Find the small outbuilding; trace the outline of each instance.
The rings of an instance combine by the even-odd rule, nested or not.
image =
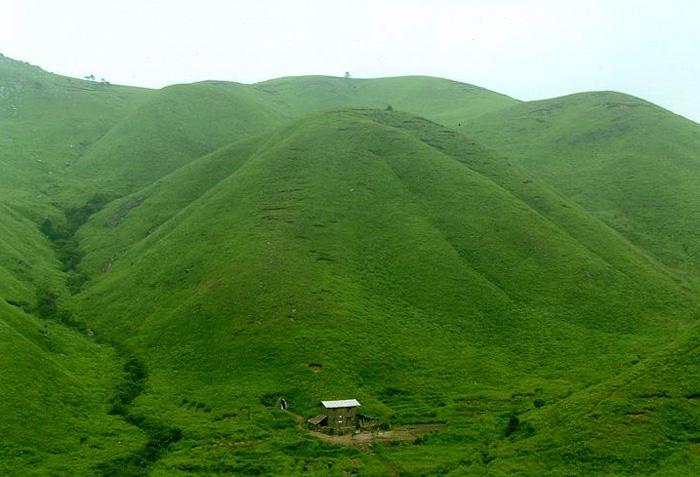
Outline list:
[[[323,427],[338,433],[349,431],[356,429],[359,425],[357,409],[361,404],[355,399],[347,399],[349,400],[322,401],[318,404],[324,409],[324,413],[309,420],[308,422],[317,427]]]

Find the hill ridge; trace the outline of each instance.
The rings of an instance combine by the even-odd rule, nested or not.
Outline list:
[[[544,475],[689,475],[699,465],[696,342],[700,309],[693,223],[700,213],[693,194],[700,146],[698,126],[642,100],[612,92],[585,93],[539,102],[522,102],[472,85],[424,76],[366,79],[309,76],[274,79],[255,84],[209,81],[150,90],[71,80],[20,66],[21,78],[0,60],[0,80],[14,85],[0,92],[0,243],[0,356],[0,470],[0,474],[23,475],[374,475]],[[400,432],[403,426],[434,425],[435,432],[395,445],[342,448],[318,441],[295,421],[317,415],[316,402],[334,397],[359,399],[363,413]],[[282,397],[294,415],[276,408]]]

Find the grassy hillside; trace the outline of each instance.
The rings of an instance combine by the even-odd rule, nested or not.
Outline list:
[[[309,446],[289,421],[262,406],[270,396],[285,395],[295,411],[309,417],[320,398],[352,395],[362,399],[367,412],[399,423],[447,421],[457,428],[450,434],[477,455],[488,450],[473,429],[499,442],[507,414],[523,405],[518,395],[538,395],[552,400],[611,376],[694,319],[695,299],[681,290],[663,268],[585,212],[470,141],[441,126],[405,114],[370,111],[342,111],[303,118],[260,145],[235,145],[198,161],[97,214],[83,232],[88,253],[85,263],[94,283],[79,296],[77,309],[84,319],[143,358],[149,370],[149,391],[135,401],[135,412],[153,415],[183,430],[183,439],[154,467],[172,475],[194,466],[212,474],[216,468],[202,464],[221,457],[224,470],[252,464],[248,453],[225,453],[200,447],[203,439],[224,443],[233,437],[258,452],[290,445]],[[421,449],[386,451],[384,458],[405,471],[460,467],[464,458],[453,446],[437,445],[432,464],[421,461]],[[304,456],[276,452],[271,463],[256,462],[262,473],[299,471]],[[143,237],[115,255],[106,269],[96,267],[130,229]],[[496,409],[490,422],[461,413],[462,401]],[[167,200],[173,190],[184,190],[183,201]],[[323,371],[315,374],[307,364],[322,363]],[[236,416],[223,427],[220,420],[227,415]],[[284,430],[270,434],[270,426]]]
[[[313,76],[274,79],[253,85],[254,89],[265,94],[268,100],[296,115],[345,107],[367,107],[383,109],[389,106],[395,109],[414,113],[450,126],[456,126],[473,118],[517,104],[517,100],[476,86],[449,80],[424,76],[412,76],[370,79],[360,79]]]
[[[556,99],[519,104],[509,109],[487,115],[464,127],[464,132],[513,159],[600,218],[636,244],[654,254],[659,260],[676,269],[696,277],[700,271],[700,242],[696,232],[700,226],[700,202],[696,193],[696,185],[700,177],[700,125],[664,110],[643,100],[617,93],[602,92],[579,94]]]
[[[122,378],[119,361],[110,348],[102,346],[56,322],[37,319],[0,299],[0,388],[3,394],[0,403],[0,475],[92,475],[97,464],[134,453],[145,444],[145,438],[137,428],[126,423],[118,416],[109,414],[111,400],[117,384]]]
[[[575,461],[579,475],[649,475],[662,476],[695,475],[700,469],[700,423],[698,351],[700,347],[698,328],[694,327],[647,360],[639,363],[615,378],[575,394],[550,408],[530,412],[525,419],[536,431],[533,438],[515,441],[501,452],[493,466],[508,475],[562,475],[572,471],[571,461]]]
[[[223,145],[262,134],[307,112],[294,100],[308,86],[302,77],[295,91],[287,87],[282,95],[258,87],[216,82],[171,87],[158,92],[66,78],[47,73],[36,67],[3,57],[0,61],[0,107],[2,158],[2,251],[0,255],[0,297],[12,305],[3,305],[3,319],[7,320],[3,335],[8,353],[26,345],[15,356],[29,367],[23,369],[14,359],[4,363],[14,371],[4,375],[7,392],[2,414],[5,419],[5,451],[12,473],[51,473],[68,471],[79,474],[144,471],[155,455],[151,443],[158,443],[171,429],[160,422],[145,421],[130,405],[115,415],[108,414],[110,403],[120,392],[116,381],[133,377],[117,372],[119,360],[110,347],[100,349],[81,336],[87,328],[67,307],[68,289],[76,291],[88,273],[77,275],[72,271],[83,255],[74,238],[84,221],[112,198],[145,186],[144,196],[155,195],[160,202],[149,201],[141,210],[151,206],[151,220],[159,226],[236,169],[264,140],[245,141],[204,158],[179,171],[179,167]],[[79,232],[87,243],[91,240],[101,247],[96,252],[108,257],[135,244],[150,230],[119,228],[120,239],[106,243],[87,231]],[[43,416],[24,404],[21,389],[29,383],[37,394],[53,397],[43,404],[52,417],[45,426],[38,425],[17,431],[29,411],[35,419]],[[123,449],[109,440],[103,446],[91,443],[89,449],[101,448],[102,452],[85,449],[84,443],[102,439],[103,433],[132,435]],[[452,84],[442,80],[406,79],[394,83],[405,97],[419,83]],[[469,99],[461,104],[465,111],[489,109],[480,97],[481,90],[474,88]],[[324,109],[346,103],[343,97],[330,97],[311,106],[309,110]],[[172,171],[190,187],[169,187],[170,178],[155,182]],[[59,431],[81,429],[78,445]],[[89,254],[83,269],[95,274],[93,254]],[[29,345],[38,329],[41,346]],[[127,213],[131,206],[121,204],[116,216]],[[382,88],[369,94],[384,96],[389,90]],[[49,352],[55,348],[61,357],[55,370],[56,357]],[[47,449],[60,449],[56,458],[46,453]],[[418,99],[425,106],[434,100]],[[383,106],[383,98],[370,101]],[[366,459],[355,452],[352,459]],[[94,375],[101,368],[102,379]]]
[[[307,113],[352,106],[394,107],[455,125],[471,118],[515,104],[516,100],[481,88],[438,78],[422,77],[406,77],[364,80],[327,77],[292,77],[249,85],[213,81],[169,87],[150,95],[150,100],[115,126],[76,163],[75,173],[81,180],[81,199],[86,200],[85,185],[92,185],[92,190],[117,196],[136,191],[193,160],[230,143],[259,136]],[[64,201],[69,203],[74,192],[63,194]]]
[[[91,276],[110,270],[115,260],[134,245],[148,236],[219,182],[227,177],[243,164],[264,140],[254,139],[235,143],[197,159],[139,191],[112,202],[83,227],[79,232],[81,247],[86,253],[80,267],[83,272]]]
[[[140,189],[194,159],[237,140],[251,138],[282,124],[282,116],[254,95],[247,86],[233,83],[200,83],[191,85],[179,85],[166,88],[155,93],[149,101],[120,122],[80,159],[76,167],[76,174],[96,191],[117,196]]]
[[[31,65],[0,56],[0,154],[0,185],[3,202],[20,208],[22,213],[38,222],[47,214],[56,213],[51,204],[66,185],[76,182],[74,167],[78,159],[113,126],[147,97],[149,90],[117,86],[53,75]]]
[[[357,79],[314,76],[276,79],[252,85],[210,81],[152,91],[60,77],[0,56],[0,357],[0,475],[180,476],[201,475],[695,475],[698,467],[697,349],[697,204],[693,190],[700,148],[699,126],[643,101],[615,93],[589,93],[528,104],[472,85],[428,77]],[[362,411],[394,426],[430,425],[434,431],[415,440],[360,447],[335,446],[308,434],[299,423],[318,412],[317,401],[352,397],[362,401]],[[275,408],[279,396],[289,401],[291,414]]]
[[[41,290],[52,291],[63,289],[64,285],[64,278],[59,269],[59,264],[55,257],[49,241],[39,231],[35,223],[21,216],[10,208],[0,203],[0,298],[28,310],[36,308],[38,296]]]

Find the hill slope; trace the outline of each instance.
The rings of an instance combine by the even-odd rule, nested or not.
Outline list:
[[[611,380],[577,393],[549,408],[525,414],[524,420],[536,430],[533,438],[516,440],[497,455],[492,467],[508,475],[561,475],[571,471],[571,463],[576,461],[576,468],[581,475],[656,475],[660,476],[693,475],[700,470],[699,444],[700,440],[699,370],[698,366],[699,334],[696,326],[647,360],[632,367]]]
[[[697,300],[695,249],[697,125],[637,99],[613,93],[591,93],[527,104],[474,86],[436,78],[410,77],[363,80],[323,77],[282,78],[251,85],[210,81],[152,91],[63,78],[0,56],[0,310],[0,462],[0,474],[137,476],[234,475],[694,475],[697,464]],[[363,413],[399,426],[426,425],[435,431],[415,441],[362,448],[333,446],[308,434],[298,423],[316,414],[318,399],[358,397]],[[279,396],[289,401],[291,414],[274,407]]]
[[[291,77],[249,85],[213,81],[169,87],[150,95],[151,99],[115,126],[96,144],[87,151],[76,165],[75,174],[81,178],[82,188],[88,183],[97,191],[115,196],[136,191],[190,161],[227,144],[261,135],[307,113],[352,106],[394,107],[453,124],[515,104],[516,100],[478,87],[432,77],[407,77],[361,80],[327,77]],[[83,192],[80,196],[83,201],[88,196]]]
[[[520,104],[506,110],[489,114],[466,126],[466,131],[478,140],[510,157],[600,218],[639,246],[651,252],[663,262],[696,278],[700,270],[700,242],[696,232],[700,226],[700,202],[697,198],[696,186],[700,177],[700,125],[664,110],[643,100],[617,93],[584,93],[566,97]]]
[[[98,213],[82,233],[82,240],[102,261],[101,250],[114,250],[123,230],[137,230],[142,239],[129,245],[110,262],[110,268],[98,268],[88,252],[85,265],[93,283],[79,296],[77,309],[84,319],[143,358],[150,372],[148,392],[135,401],[135,412],[156,416],[183,430],[185,438],[156,465],[166,474],[213,457],[199,446],[200,439],[225,439],[218,423],[223,414],[240,415],[250,403],[283,394],[297,412],[309,416],[320,398],[350,394],[362,399],[367,412],[405,422],[444,419],[473,426],[485,425],[455,413],[463,397],[480,393],[514,394],[536,391],[552,399],[608,377],[694,319],[695,299],[678,287],[662,267],[580,209],[475,144],[441,126],[399,112],[343,111],[305,117],[256,147],[233,146],[190,164],[187,169]],[[163,200],[175,190],[184,190],[199,173],[205,174],[202,184],[181,203]],[[252,448],[266,448],[244,422],[230,424]],[[259,464],[264,473],[302,464],[288,455],[281,463]],[[286,432],[267,436],[274,442],[300,439]],[[231,466],[241,465],[246,453],[224,456]],[[400,452],[407,472],[420,464]],[[154,222],[153,213],[166,203],[174,206]],[[518,402],[506,397],[499,405],[503,412]],[[451,453],[439,465],[459,466]],[[478,453],[482,445],[459,433]],[[320,363],[324,371],[313,373],[307,364]],[[280,419],[260,410],[260,420]],[[444,409],[425,403],[442,399]],[[206,175],[217,162],[216,174]]]
[[[47,214],[55,213],[52,203],[66,185],[76,183],[73,168],[78,158],[96,142],[112,127],[145,99],[150,92],[144,89],[116,86],[53,75],[33,66],[0,56],[0,149],[3,153],[0,157],[0,184],[3,202],[20,208],[23,213],[38,222]]]
[[[233,83],[201,83],[190,85],[179,85],[166,88],[155,93],[149,101],[133,112],[114,127],[82,157],[76,166],[76,174],[97,191],[115,196],[138,190],[196,158],[237,140],[249,138],[269,131],[282,123],[283,116],[252,94],[247,86]]]
[[[439,78],[423,76],[411,76],[369,79],[358,79],[315,76],[304,76],[274,79],[252,85],[254,89],[263,93],[281,108],[289,110],[295,115],[348,107],[367,107],[383,109],[389,106],[395,109],[410,112],[450,126],[454,126],[487,113],[497,111],[517,104],[518,100],[476,86]]]
[[[109,415],[110,403],[121,376],[119,359],[108,347],[97,345],[89,339],[55,322],[37,319],[0,299],[0,387],[3,396],[0,406],[0,475],[92,475],[97,464],[137,452],[144,444],[146,439],[139,430],[123,421],[118,415]]]

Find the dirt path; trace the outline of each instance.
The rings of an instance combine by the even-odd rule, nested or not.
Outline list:
[[[412,443],[420,436],[427,433],[441,430],[446,428],[447,424],[432,423],[434,424],[419,424],[399,426],[392,427],[392,430],[380,431],[362,431],[340,435],[331,435],[321,432],[307,429],[305,425],[305,418],[288,410],[286,412],[293,418],[300,429],[305,432],[323,441],[337,445],[357,447],[365,449],[370,449],[373,443],[404,442]]]
[[[330,435],[316,431],[306,431],[311,435],[323,441],[337,445],[356,447],[369,450],[374,443],[382,443],[397,442],[412,443],[421,435],[446,428],[445,424],[416,424],[418,425],[398,426],[386,431],[362,431],[357,433],[340,435]]]
[[[421,424],[398,426],[386,431],[362,431],[355,433],[340,435],[331,435],[320,432],[307,429],[305,425],[305,418],[288,410],[286,412],[293,417],[300,430],[320,440],[330,444],[348,447],[354,447],[362,450],[377,458],[387,470],[388,474],[393,477],[400,474],[399,470],[394,464],[372,449],[373,443],[380,443],[385,444],[393,442],[413,443],[418,437],[427,433],[444,429],[448,426],[444,424]]]

